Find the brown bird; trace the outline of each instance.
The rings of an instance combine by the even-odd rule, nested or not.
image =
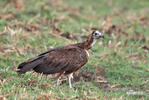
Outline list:
[[[105,38],[104,37],[99,31],[93,31],[91,35],[89,35],[88,39],[82,43],[72,44],[65,46],[54,48],[35,57],[30,59],[25,62],[21,63],[18,67],[18,71],[16,71],[20,74],[23,74],[32,69],[36,72],[38,73],[47,74],[52,74],[59,73],[57,77],[57,85],[59,85],[59,80],[62,74],[63,75],[68,75],[69,83],[69,87],[72,88],[71,82],[71,78],[73,78],[73,73],[77,71],[79,69],[84,65],[87,63],[89,55],[88,50],[92,48],[92,47],[95,43],[97,39],[101,38]]]

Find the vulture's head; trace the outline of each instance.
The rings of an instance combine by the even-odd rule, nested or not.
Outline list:
[[[104,35],[100,32],[96,30],[97,31],[93,31],[92,33],[92,37],[95,39],[104,38]]]

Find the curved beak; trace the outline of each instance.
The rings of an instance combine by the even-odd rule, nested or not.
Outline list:
[[[100,38],[104,38],[104,35],[101,35]]]
[[[99,35],[97,39],[102,38],[104,38],[104,35],[102,34],[100,35]]]

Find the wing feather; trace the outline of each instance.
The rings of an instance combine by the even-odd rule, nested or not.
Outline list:
[[[24,71],[25,72],[30,70],[31,69],[32,69],[37,72],[40,73],[47,74],[51,74],[65,72],[70,72],[75,71],[75,70],[80,68],[81,67],[87,62],[88,58],[86,52],[82,49],[76,46],[70,45],[68,46],[60,47],[52,49],[46,52],[41,54],[38,56],[28,60],[28,61],[22,64],[22,66],[20,66],[20,71]]]
[[[33,69],[36,70],[34,71],[45,74],[50,74],[63,72],[70,71],[68,72],[72,71],[71,72],[77,69],[86,63],[88,59],[87,60],[87,55],[85,51],[77,47],[71,46],[70,46],[66,48],[62,47],[64,48],[60,48],[54,49],[54,50],[50,52],[44,53],[45,57],[45,59],[42,64],[41,64]],[[52,60],[49,58],[53,58]]]

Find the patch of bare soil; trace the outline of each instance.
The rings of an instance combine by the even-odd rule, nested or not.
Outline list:
[[[95,73],[92,71],[86,70],[82,70],[78,72],[73,75],[74,78],[73,79],[74,84],[76,82],[83,81],[87,82],[95,80]]]
[[[84,71],[83,69],[74,74],[74,79],[73,80],[74,84],[77,82],[82,81],[89,82],[93,82],[95,85],[96,86],[100,89],[106,90],[106,88],[108,88],[110,86],[106,80],[104,80],[108,77],[105,76],[105,72],[104,68],[100,67],[96,67],[95,70],[97,71],[92,71],[85,69]]]

